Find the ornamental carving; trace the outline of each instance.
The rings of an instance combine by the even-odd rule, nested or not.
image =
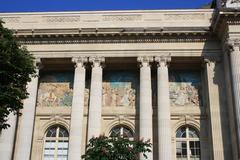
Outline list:
[[[131,106],[131,107],[135,106],[136,102],[136,87],[138,82],[137,81],[137,77],[135,73],[133,73],[126,71],[121,71],[117,72],[109,72],[104,75],[103,90],[102,96],[103,102],[103,106],[114,107],[124,107]]]
[[[231,0],[230,4],[231,3],[240,3],[240,0]]]
[[[48,23],[60,23],[64,22],[62,23],[75,22],[79,22],[80,20],[80,16],[46,16],[48,17],[44,17],[44,21]]]
[[[139,61],[141,66],[149,65],[150,62],[153,62],[153,57],[149,56],[140,56],[142,57],[138,57],[137,59],[138,63]]]
[[[19,23],[20,21],[20,17],[2,17],[1,20],[6,23]]]
[[[142,19],[142,15],[103,15],[103,21],[138,21]]]
[[[169,81],[170,98],[171,106],[201,106],[201,76],[200,72],[196,71],[171,71],[169,75]]]
[[[203,13],[201,14],[165,14],[165,16],[164,14],[165,20],[172,20],[174,21],[179,20],[198,20],[205,19],[205,14]]]

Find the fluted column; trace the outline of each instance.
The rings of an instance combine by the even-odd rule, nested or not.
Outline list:
[[[230,58],[232,77],[233,91],[234,97],[235,109],[236,117],[237,127],[238,133],[237,131],[238,137],[238,142],[240,145],[240,66],[240,39],[237,39],[233,40],[229,40],[228,42],[230,46]]]
[[[71,60],[75,63],[74,83],[73,90],[73,100],[72,104],[71,121],[70,131],[69,144],[69,149],[68,160],[79,160],[82,158],[81,157],[82,135],[84,107],[84,100],[85,80],[85,74],[86,72],[84,63],[88,62],[86,57],[76,57]]]
[[[153,132],[151,131],[153,130],[152,125],[152,97],[151,78],[151,68],[149,64],[149,62],[151,62],[153,61],[153,57],[138,57],[138,62],[142,63],[141,64],[140,73],[140,113],[139,117],[140,129],[139,128],[140,134],[140,138],[145,138],[143,139],[148,140],[148,138],[151,142],[152,143]],[[152,160],[153,158],[153,153],[151,152],[149,153],[147,153],[148,160]],[[140,155],[140,159],[142,160],[147,159],[142,155]]]
[[[0,160],[10,160],[12,159],[12,155],[15,141],[16,124],[17,116],[12,113],[8,116],[8,120],[7,122],[10,126],[10,127],[4,130],[2,130],[2,133],[0,135]]]
[[[159,160],[172,160],[171,157],[172,155],[171,150],[171,130],[170,111],[170,106],[169,87],[168,71],[168,67],[167,63],[172,59],[168,56],[164,57],[155,57],[155,60],[158,64],[157,75],[158,95],[158,138],[159,156]]]
[[[15,155],[15,159],[18,160],[30,160],[31,151],[34,123],[35,112],[37,95],[38,81],[38,77],[33,77],[31,82],[28,83],[27,88],[28,94],[29,92],[29,96],[28,98],[24,100],[24,106],[23,104],[22,114],[20,122],[20,125],[18,133],[18,143]],[[37,76],[39,73],[39,65],[38,65],[36,72]],[[40,59],[36,59],[36,64],[39,64],[40,64]]]
[[[89,60],[92,64],[93,62],[92,69],[91,79],[90,96],[90,102],[88,116],[88,129],[87,140],[89,140],[94,136],[99,136],[101,133],[101,120],[102,102],[102,80],[103,72],[101,64],[102,63],[104,62],[104,58],[102,57],[90,57]]]

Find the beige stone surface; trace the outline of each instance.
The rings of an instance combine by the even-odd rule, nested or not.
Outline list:
[[[18,117],[17,131],[15,137],[14,160],[21,160],[20,156],[24,155],[24,160],[43,160],[44,142],[47,129],[54,125],[60,125],[64,127],[71,133],[71,127],[75,126],[75,138],[70,140],[71,145],[73,140],[76,140],[79,150],[78,156],[84,153],[87,141],[92,136],[102,133],[109,136],[113,127],[121,125],[130,128],[135,135],[136,140],[141,137],[141,129],[151,129],[153,145],[153,160],[176,160],[176,130],[182,126],[191,126],[199,131],[201,146],[201,160],[238,160],[239,156],[237,132],[239,129],[236,125],[235,103],[233,99],[238,94],[233,94],[234,83],[232,82],[231,71],[232,60],[228,54],[232,47],[225,43],[230,39],[240,39],[240,27],[237,11],[219,11],[211,9],[194,9],[192,10],[157,10],[76,12],[11,13],[0,13],[0,19],[6,22],[4,26],[11,28],[21,44],[25,46],[37,58],[41,58],[44,67],[40,71],[40,80],[42,73],[53,72],[74,72],[74,64],[70,61],[74,57],[85,57],[92,61],[96,61],[97,67],[91,67],[92,63],[86,62],[86,69],[85,92],[82,79],[82,85],[76,86],[68,82],[68,90],[74,93],[78,89],[83,92],[77,94],[82,97],[74,100],[73,106],[60,106],[54,103],[50,106],[35,104],[34,96],[25,101],[31,101],[24,107],[32,110]],[[149,83],[140,90],[140,83],[138,81],[134,99],[135,103],[111,103],[107,98],[115,99],[117,95],[121,99],[130,99],[128,92],[133,88],[126,87],[126,92],[120,89],[112,94],[105,94],[106,87],[112,83],[103,82],[102,79],[107,71],[115,73],[119,71],[133,71],[137,73],[137,79],[140,80],[140,72],[137,60],[139,56],[157,57],[172,56],[167,70],[161,70],[162,81],[157,81],[157,62],[151,62],[152,96],[149,92]],[[179,70],[196,71],[200,73],[201,81],[202,103],[198,105],[194,103],[178,103],[182,105],[169,105],[169,91],[167,78],[170,72]],[[216,59],[219,61],[210,66],[206,66],[204,59]],[[158,103],[151,105],[150,98],[160,93]],[[106,59],[102,66],[98,65],[100,61],[92,57],[100,57]],[[37,94],[43,84],[39,82],[38,87],[31,91]],[[25,142],[23,136],[28,135],[25,148],[18,147]],[[149,69],[146,75],[141,75],[143,80],[149,79]],[[180,85],[174,88],[179,90],[189,88]],[[196,90],[190,87],[189,94],[194,90],[193,94],[197,97]],[[61,92],[58,102],[64,97],[65,92]],[[184,102],[194,100],[185,96]],[[152,126],[148,123],[143,123],[152,119]],[[140,91],[144,91],[144,96],[140,96]],[[144,105],[149,109],[141,110]],[[240,58],[236,56],[236,64]],[[123,82],[130,86],[131,82]],[[149,124],[149,126],[141,126],[141,124]],[[157,92],[158,85],[162,85]],[[151,113],[151,107],[153,115],[149,117]],[[31,159],[27,156],[31,154]],[[76,159],[81,158],[72,156]],[[190,82],[186,83],[191,86]]]

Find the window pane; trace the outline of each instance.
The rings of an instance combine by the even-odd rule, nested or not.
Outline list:
[[[131,130],[127,128],[123,128],[123,137],[129,138],[134,136],[133,135],[133,134]]]
[[[53,127],[49,129],[46,135],[46,137],[56,137],[56,133],[57,127]]]
[[[191,141],[189,142],[190,144],[190,152],[191,150],[190,157],[192,158],[196,158],[196,159],[200,158],[200,148],[196,146],[200,145],[200,141]]]
[[[118,127],[116,127],[111,130],[111,135],[109,136],[120,136],[120,129],[122,128]]]
[[[186,138],[186,127],[181,127],[183,128],[179,128],[176,133],[176,137],[179,138]]]
[[[185,159],[187,156],[187,142],[183,141],[177,141],[176,144],[176,155],[177,159]]]
[[[194,129],[190,127],[189,130],[189,138],[199,138],[198,132]]]
[[[68,131],[65,129],[60,127],[59,130],[59,137],[68,137],[69,135],[68,136]]]
[[[131,129],[127,127],[123,126],[118,126],[114,127],[111,131],[110,137],[111,136],[121,136],[125,138],[133,138],[134,136],[134,135]],[[123,132],[124,133],[121,133],[121,129]]]

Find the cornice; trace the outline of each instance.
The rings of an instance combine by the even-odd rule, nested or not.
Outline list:
[[[117,34],[105,34],[77,35],[64,35],[58,36],[54,35],[46,36],[48,35],[42,36],[34,36],[17,37],[18,40],[20,44],[29,45],[33,45],[54,44],[80,44],[101,43],[105,44],[108,43],[171,43],[175,42],[177,43],[192,42],[196,42],[215,41],[216,39],[213,34],[209,32],[204,32],[206,33],[139,33]]]
[[[231,9],[221,8],[223,9],[221,9],[217,12],[215,12],[215,14],[213,18],[212,25],[213,31],[218,32],[219,30],[219,28],[225,27],[226,29],[227,25],[240,25],[240,12],[239,10]]]

